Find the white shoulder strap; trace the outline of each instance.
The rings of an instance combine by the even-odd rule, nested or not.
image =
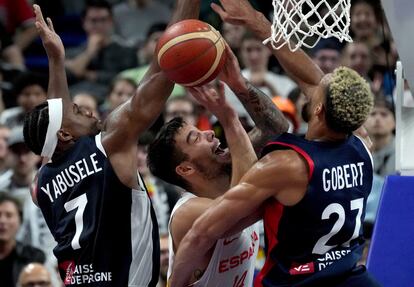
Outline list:
[[[107,156],[106,152],[102,144],[102,133],[100,133],[95,136],[95,140],[97,148],[105,155],[106,158]]]

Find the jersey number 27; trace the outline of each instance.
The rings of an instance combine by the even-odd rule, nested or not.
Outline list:
[[[324,254],[336,246],[327,245],[328,241],[341,230],[345,222],[345,210],[341,204],[337,203],[332,203],[327,206],[324,210],[322,214],[322,220],[329,219],[332,214],[337,214],[338,218],[334,225],[329,233],[323,236],[318,240],[313,249],[312,254]],[[346,247],[349,247],[351,240],[352,240],[358,237],[361,226],[361,220],[363,208],[363,198],[359,198],[351,201],[350,204],[351,210],[358,210],[354,231],[351,238],[342,245]]]

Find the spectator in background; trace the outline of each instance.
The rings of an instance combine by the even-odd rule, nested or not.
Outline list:
[[[19,276],[18,283],[17,287],[52,287],[51,276],[49,272],[43,264],[37,263],[30,263],[24,267]]]
[[[79,92],[73,96],[73,102],[79,106],[81,108],[83,108],[92,113],[93,116],[98,119],[100,118],[100,115],[98,111],[98,105],[96,97],[92,94],[87,92]]]
[[[371,139],[373,144],[372,148],[372,152],[374,163],[374,172],[383,177],[391,174],[395,172],[395,138],[394,134],[395,126],[395,119],[394,108],[392,104],[382,97],[377,97],[374,103],[374,107],[367,120],[365,126]]]
[[[103,105],[101,109],[101,115],[104,120],[108,114],[119,106],[124,103],[135,94],[137,86],[134,81],[126,78],[120,78],[118,77],[112,81],[110,88],[109,94],[106,99],[106,101]]]
[[[0,116],[0,124],[3,124],[7,126],[11,129],[17,127],[22,128],[23,124],[24,114],[27,112],[31,111],[34,107],[43,102],[47,99],[46,91],[47,89],[47,83],[45,78],[39,75],[30,72],[26,72],[19,76],[16,80],[14,84],[14,93],[17,98],[17,102],[18,106],[11,108],[5,110]]]
[[[351,8],[351,34],[355,42],[364,42],[369,48],[372,59],[372,63],[373,67],[372,74],[374,92],[378,93],[381,89],[382,95],[391,96],[395,86],[394,73],[395,64],[398,57],[397,51],[394,43],[392,42],[389,29],[382,12],[380,1],[368,0],[353,0]]]
[[[372,67],[372,60],[369,48],[366,43],[362,42],[353,42],[347,44],[344,49],[342,56],[342,65],[346,66],[354,70],[371,83],[371,81],[368,74]]]
[[[16,199],[3,192],[0,192],[0,271],[1,285],[4,287],[15,287],[17,283],[19,274],[26,264],[33,262],[43,263],[45,260],[45,256],[42,251],[29,245],[26,245],[16,240],[16,235],[22,221],[22,212],[20,204]]]
[[[26,68],[25,67],[23,56],[21,51],[19,47],[13,43],[12,38],[8,35],[4,26],[0,21],[0,59],[7,63],[12,65],[17,68],[22,69]]]
[[[340,65],[341,51],[341,44],[336,39],[332,38],[326,39],[321,39],[315,47],[311,51],[313,61],[318,65],[325,74],[331,73]]]
[[[171,16],[171,11],[163,1],[151,0],[128,0],[114,6],[113,12],[114,14],[114,21],[116,33],[125,39],[131,46],[137,46],[146,40],[145,34],[153,24],[161,22],[168,23]]]
[[[296,85],[291,79],[285,76],[273,73],[268,68],[269,59],[271,55],[270,49],[263,45],[260,39],[249,31],[244,34],[242,39],[241,50],[241,58],[245,68],[242,71],[243,76],[251,82],[255,86],[271,97],[278,95],[283,97],[287,97],[289,93]]]
[[[139,56],[139,63],[141,66],[150,64],[153,58],[157,43],[159,39],[167,27],[167,23],[163,23],[159,22],[161,23],[156,23],[149,27],[148,32],[147,30],[145,41],[141,48],[140,48],[138,52]]]
[[[153,205],[155,213],[157,218],[159,231],[160,234],[168,234],[168,225],[171,212],[175,204],[179,198],[179,189],[176,187],[152,175],[147,165],[148,146],[152,141],[154,137],[149,131],[141,136],[138,143],[137,162],[137,169],[139,173],[143,178]]]
[[[344,51],[342,57],[342,65],[349,67],[356,71],[370,83],[371,88],[372,92],[376,95],[382,94],[383,75],[380,70],[376,70],[372,73],[373,79],[371,79],[370,75],[373,67],[373,63],[371,51],[365,42],[352,42],[354,43],[349,43],[345,46]]]
[[[30,188],[37,172],[37,165],[40,161],[40,157],[31,152],[25,144],[22,130],[14,128],[11,132],[9,140],[9,148],[13,163],[12,168],[12,173],[3,191],[18,200],[23,208],[23,217],[21,223],[21,227],[16,237],[20,242],[39,248],[46,256],[46,264],[51,271],[55,270],[56,264],[56,260],[53,254],[53,249],[56,244],[47,226],[43,216],[39,208],[32,201]],[[57,278],[55,273],[53,278]]]
[[[175,97],[168,100],[165,107],[164,114],[164,124],[176,117],[182,117],[186,123],[193,125],[197,125],[197,120],[194,102],[186,96],[178,96],[180,97]]]
[[[13,38],[15,43],[20,51],[24,51],[32,42],[37,36],[37,33],[34,24],[34,20],[35,20],[33,12],[29,5],[27,0],[0,0],[0,21],[5,28],[9,36]]]
[[[386,95],[388,98],[388,100],[391,100],[391,96],[395,87],[395,77],[394,72],[396,64],[398,58],[398,54],[395,43],[388,39],[385,39],[381,44],[371,49],[371,53],[373,60],[372,78],[375,85],[374,87],[378,87],[377,90],[381,90],[382,94]]]
[[[0,190],[4,189],[6,186],[5,182],[6,183],[11,176],[12,172],[10,168],[10,160],[8,146],[8,141],[10,134],[10,130],[7,126],[1,125],[0,126]]]
[[[226,41],[240,62],[241,61],[240,56],[240,52],[243,36],[246,32],[246,28],[244,26],[238,25],[234,25],[229,23],[223,22],[221,28],[221,33],[223,37]]]
[[[18,128],[11,129],[11,133],[8,142],[8,147],[11,158],[12,166],[12,173],[10,177],[3,182],[4,188],[9,191],[11,195],[19,199],[22,204],[29,198],[30,201],[30,195],[29,188],[35,176],[37,169],[36,165],[40,162],[40,157],[31,152],[24,143],[23,134],[22,130]]]
[[[155,53],[156,46],[159,39],[165,30],[167,26],[167,24],[160,22],[161,23],[156,23],[149,27],[146,36],[145,42],[141,48],[138,52],[141,66],[140,66],[123,71],[118,75],[118,77],[131,79],[138,85],[142,79],[149,68],[149,64],[152,60]],[[183,87],[179,85],[175,85],[173,90],[171,96],[186,95],[185,91]]]
[[[352,0],[351,11],[350,9],[351,25],[350,30],[354,41],[361,42],[365,42],[368,46],[371,49],[377,46],[381,43],[381,38],[379,32],[379,24],[381,17],[381,12],[380,5],[379,1],[369,0]]]
[[[83,20],[83,27],[87,35],[87,42],[75,48],[68,50],[66,64],[69,78],[75,85],[70,86],[71,90],[80,90],[95,92],[102,102],[107,91],[108,85],[115,76],[121,71],[131,67],[136,66],[137,61],[136,57],[135,50],[124,46],[118,41],[112,37],[113,21],[111,8],[110,4],[103,0],[88,0],[82,16]]]

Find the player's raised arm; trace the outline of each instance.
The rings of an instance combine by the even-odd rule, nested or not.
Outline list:
[[[181,242],[179,249],[175,256],[175,261],[172,275],[170,283],[172,287],[180,287],[185,286],[192,271],[192,264],[199,264],[199,261],[218,239],[222,238],[240,222],[257,211],[260,206],[268,199],[274,197],[286,204],[294,204],[300,197],[300,193],[305,193],[307,182],[307,168],[303,160],[299,155],[292,151],[278,151],[270,154],[264,157],[251,168],[241,180],[239,184],[229,190],[220,198],[205,212],[197,219],[190,230]]]
[[[68,107],[71,102],[66,76],[64,64],[65,56],[65,52],[63,44],[59,36],[55,31],[51,19],[47,17],[47,23],[42,14],[41,8],[37,4],[33,5],[35,16],[36,16],[35,25],[41,39],[48,58],[49,70],[48,98],[62,98],[64,107]]]
[[[252,118],[255,124],[253,130],[249,132],[249,137],[257,154],[259,154],[267,141],[272,137],[282,134],[288,130],[288,123],[282,112],[280,111],[268,96],[255,87],[242,76],[237,59],[227,44],[226,45],[226,62],[220,75],[220,79],[225,82],[236,95],[237,96]]]
[[[300,49],[295,52],[291,52],[286,45],[280,49],[277,50],[271,49],[274,56],[276,56],[278,60],[287,73],[295,80],[303,92],[308,96],[312,96],[315,88],[317,87],[324,74],[314,62]],[[254,9],[247,0],[240,0],[236,1],[232,0],[219,0],[223,7],[223,8],[213,3],[212,6],[213,10],[218,13],[222,20],[226,22],[238,25],[243,25],[252,31],[263,40],[268,39],[271,35],[271,24],[262,13],[259,12]],[[270,44],[267,45],[271,48]]]
[[[117,152],[135,144],[139,135],[149,127],[156,119],[163,109],[166,100],[171,93],[174,85],[171,81],[167,79],[163,72],[161,72],[157,62],[157,58],[155,55],[151,64],[146,74],[140,83],[134,96],[128,101],[115,111],[108,117],[105,129],[106,134],[103,143],[108,153]],[[199,13],[200,0],[177,0],[175,10],[170,25],[178,21],[190,18],[197,18]]]

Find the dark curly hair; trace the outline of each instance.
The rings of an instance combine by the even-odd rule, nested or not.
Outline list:
[[[150,145],[148,150],[147,163],[151,173],[165,181],[183,188],[189,190],[190,186],[181,176],[176,173],[175,169],[180,163],[188,158],[188,155],[176,148],[175,143],[176,145],[175,137],[180,129],[182,128],[185,122],[182,118],[178,117],[172,119],[163,126],[153,142]]]
[[[31,112],[25,113],[23,130],[24,140],[28,148],[36,154],[40,156],[46,137],[47,130],[49,123],[49,115],[48,104],[49,103],[45,102],[35,107]]]

